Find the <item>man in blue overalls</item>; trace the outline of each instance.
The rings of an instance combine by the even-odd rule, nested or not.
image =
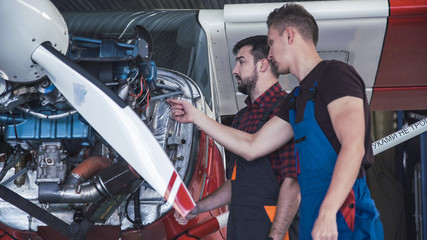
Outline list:
[[[212,194],[197,202],[196,206],[185,219],[175,212],[176,220],[182,224],[186,224],[188,219],[194,218],[197,214],[229,204],[230,210],[227,227],[227,240],[265,240],[269,235],[282,240],[297,210],[299,203],[299,187],[296,178],[294,151],[294,144],[290,142],[271,154],[259,158],[253,161],[249,162],[234,154],[230,156],[234,167],[230,179]],[[245,100],[247,106],[239,111],[234,117],[232,127],[250,133],[255,133],[271,118],[278,105],[287,95],[282,89],[278,81],[278,74],[275,67],[267,59],[269,49],[266,35],[247,37],[236,44],[232,51],[236,56],[236,63],[233,73],[237,80],[239,92],[249,96]],[[289,233],[292,240],[297,240],[299,230],[295,229]],[[277,204],[280,191],[279,212],[276,216],[276,206]]]
[[[226,128],[203,116],[186,103],[174,103],[172,112],[176,119],[184,118],[196,124],[213,138],[231,151],[249,161],[271,152],[294,136],[296,150],[298,179],[301,189],[300,228],[299,235],[300,239],[383,239],[383,231],[378,212],[367,188],[364,175],[367,168],[372,164],[373,158],[370,134],[370,118],[364,83],[353,67],[339,61],[322,61],[316,49],[318,38],[318,27],[313,17],[301,5],[289,3],[273,11],[268,17],[267,24],[269,28],[268,37],[270,48],[269,59],[274,62],[280,74],[293,73],[301,84],[293,91],[283,103],[279,112],[264,125],[262,129],[254,134],[249,134]]]
[[[294,134],[297,163],[298,180],[300,184],[302,200],[300,210],[301,221],[300,226],[300,239],[369,239],[383,239],[383,231],[378,212],[372,199],[364,177],[365,171],[373,162],[372,143],[370,135],[370,114],[363,81],[353,67],[338,61],[322,61],[316,50],[318,38],[318,27],[313,17],[301,5],[289,4],[273,11],[268,18],[270,53],[269,57],[276,65],[280,74],[292,72],[300,82],[300,87],[295,88],[282,106],[277,116],[291,124]]]

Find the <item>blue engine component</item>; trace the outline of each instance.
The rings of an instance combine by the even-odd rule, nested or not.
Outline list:
[[[152,54],[152,42],[151,37],[147,30],[141,26],[135,25],[136,37],[131,44],[126,43],[113,39],[93,39],[81,37],[70,37],[70,46],[67,56],[72,60],[79,63],[90,73],[105,83],[110,83],[115,80],[124,80],[141,76],[146,80],[151,90],[156,88],[157,69],[155,63],[151,60]]]
[[[141,63],[141,67],[143,70],[142,74],[147,82],[150,88],[150,90],[152,90],[156,88],[157,70],[157,68],[154,61],[151,61],[147,62],[143,62]]]
[[[89,142],[93,135],[91,127],[80,120],[79,114],[74,114],[74,115],[59,119],[43,119],[34,117],[29,115],[25,118],[19,118],[15,120],[17,137],[21,140],[43,140],[66,139],[81,139]],[[16,140],[15,129],[15,125],[13,125],[10,118],[0,118],[1,124],[10,124],[6,126],[5,135],[5,140]]]
[[[122,43],[116,40],[109,39],[105,39],[101,40],[79,37],[71,37],[71,45],[73,46],[68,53],[68,57],[72,60],[85,61],[117,61],[130,60],[140,56],[143,58],[148,58],[148,48],[141,48],[137,41],[133,44],[128,44]]]

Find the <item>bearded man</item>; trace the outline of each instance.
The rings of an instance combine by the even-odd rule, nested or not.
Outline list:
[[[287,232],[298,209],[300,198],[296,172],[293,141],[291,140],[276,151],[250,162],[232,153],[231,160],[234,164],[232,176],[220,188],[210,195],[197,202],[196,206],[185,218],[175,213],[176,220],[183,225],[199,214],[229,204],[230,212],[227,227],[227,239],[256,240],[273,238],[278,239],[289,239]],[[278,82],[278,74],[275,66],[267,59],[269,51],[266,36],[253,36],[240,41],[233,47],[233,52],[236,56],[236,63],[233,73],[237,80],[239,92],[248,95],[245,102],[247,106],[239,111],[234,118],[232,127],[249,133],[255,133],[272,117],[275,110],[286,95]],[[289,235],[291,239],[298,239],[298,225],[295,221]],[[168,99],[170,104],[174,99]]]

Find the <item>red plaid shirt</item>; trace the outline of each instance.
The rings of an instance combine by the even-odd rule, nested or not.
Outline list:
[[[254,133],[258,130],[258,126],[266,111],[270,111],[273,106],[281,96],[286,95],[286,92],[282,91],[279,83],[276,83],[252,103],[249,97],[245,100],[247,107],[239,111],[235,116],[233,120],[232,126],[240,130],[250,133]],[[286,177],[290,177],[297,179],[295,158],[294,157],[294,146],[293,141],[291,141],[269,155],[270,162],[277,180],[281,184]],[[276,104],[275,110],[276,112],[280,104]],[[271,113],[269,117],[270,118],[274,117],[273,113]]]

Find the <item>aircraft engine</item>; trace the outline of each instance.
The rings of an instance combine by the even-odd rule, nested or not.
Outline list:
[[[133,226],[136,218],[144,225],[150,224],[170,210],[172,206],[143,179],[135,171],[69,103],[48,77],[44,77],[37,81],[22,83],[0,80],[0,115],[1,133],[5,141],[1,145],[4,159],[0,164],[0,185],[5,186],[69,224],[80,223],[84,218],[96,223],[120,226],[125,229]],[[194,126],[177,123],[170,115],[170,108],[165,99],[169,97],[179,97],[191,101],[200,97],[200,91],[191,79],[175,71],[156,67],[154,62],[145,61],[141,58],[125,56],[119,53],[132,52],[139,43],[129,44],[107,39],[100,40],[80,38],[70,38],[71,44],[67,56],[86,69],[100,77],[102,82],[134,110],[146,124],[166,153],[178,174],[188,182],[191,177],[191,168],[190,155],[194,154],[192,146],[194,138]],[[1,221],[14,229],[28,230],[29,222],[26,212],[16,212],[16,207],[0,199],[0,216],[11,216]],[[45,224],[37,219],[32,219],[30,224],[32,231]],[[108,45],[110,50],[114,48],[115,56],[107,54],[99,45]]]

